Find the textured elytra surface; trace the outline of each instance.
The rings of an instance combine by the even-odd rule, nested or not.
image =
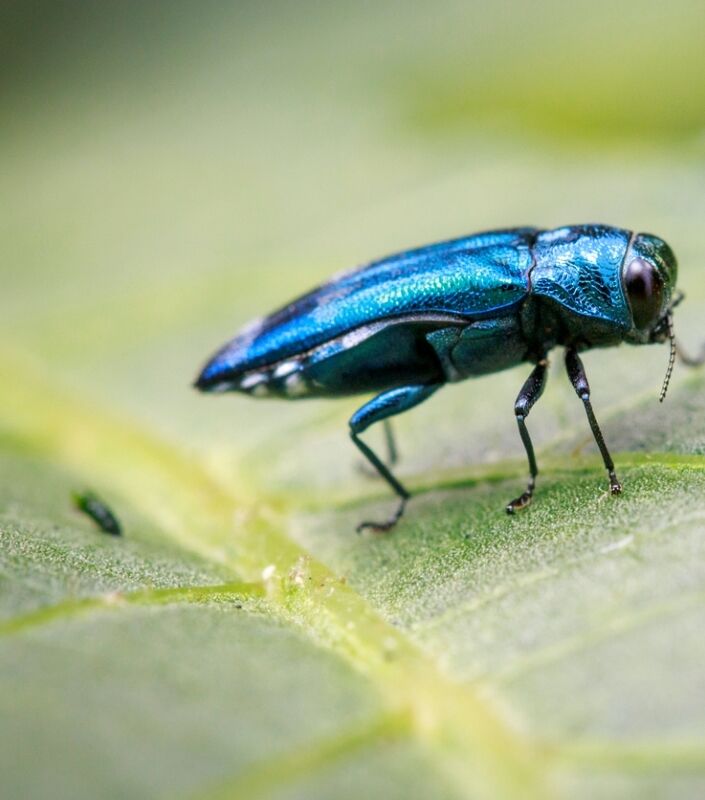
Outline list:
[[[55,797],[618,797],[698,797],[705,791],[703,684],[703,376],[677,368],[669,398],[656,402],[667,359],[663,348],[623,348],[585,356],[597,411],[624,483],[624,496],[611,499],[583,414],[554,353],[547,391],[528,419],[542,468],[534,507],[510,520],[502,507],[523,488],[525,466],[511,410],[525,369],[444,389],[398,423],[400,474],[418,493],[392,537],[355,536],[356,522],[391,510],[386,488],[362,476],[345,430],[356,401],[281,403],[197,396],[187,386],[206,356],[245,323],[342,269],[401,248],[486,228],[600,221],[662,234],[678,252],[686,299],[675,317],[678,334],[693,351],[702,337],[703,125],[699,4],[683,3],[674,11],[610,11],[614,37],[600,21],[607,5],[581,5],[582,29],[555,3],[483,18],[460,3],[431,31],[424,13],[350,8],[288,12],[284,4],[267,20],[210,7],[183,29],[145,11],[123,30],[93,17],[65,28],[66,48],[25,47],[43,60],[6,98],[12,124],[3,130],[0,414],[0,773],[10,796]],[[71,506],[71,492],[97,490],[124,523],[124,538],[105,537]],[[574,72],[558,67],[577,54],[586,79],[578,92]],[[644,107],[644,82],[664,88],[657,103]],[[663,51],[664,38],[680,59],[643,58]],[[599,143],[572,134],[587,129],[605,136]],[[522,70],[508,69],[508,53],[521,56]],[[550,135],[527,142],[526,127]]]

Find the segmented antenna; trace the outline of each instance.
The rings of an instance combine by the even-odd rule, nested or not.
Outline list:
[[[670,344],[670,354],[666,373],[659,398],[659,402],[663,402],[666,396],[677,354],[677,349],[675,335],[673,325],[673,319],[672,314],[669,313],[666,318],[667,327]]]

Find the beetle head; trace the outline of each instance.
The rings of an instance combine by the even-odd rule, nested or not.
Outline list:
[[[626,337],[627,341],[637,344],[664,342],[670,338],[669,319],[674,298],[677,273],[677,262],[672,250],[665,241],[649,234],[640,233],[633,237],[622,268],[622,279],[625,293],[631,312],[633,326]]]
[[[652,235],[640,233],[634,236],[623,265],[622,278],[625,292],[631,311],[633,327],[626,337],[627,341],[638,344],[670,342],[670,357],[659,400],[664,401],[672,373],[677,351],[673,323],[672,309],[682,300],[682,295],[675,292],[677,273],[677,263],[674,253],[665,241]]]

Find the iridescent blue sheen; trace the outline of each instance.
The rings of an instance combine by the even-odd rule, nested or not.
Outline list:
[[[531,258],[529,247],[533,234],[533,229],[515,229],[452,240],[393,255],[340,275],[262,320],[254,323],[222,349],[203,371],[203,380],[208,381],[259,368],[307,351],[349,331],[381,321],[421,314],[437,314],[462,319],[487,317],[499,309],[519,303],[526,296]]]
[[[535,262],[531,280],[533,296],[549,298],[559,304],[562,309],[584,319],[604,321],[625,331],[631,327],[630,309],[622,287],[621,268],[631,236],[630,231],[594,225],[590,226],[569,227],[539,234],[533,246]]]

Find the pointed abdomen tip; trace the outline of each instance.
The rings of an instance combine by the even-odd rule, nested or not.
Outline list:
[[[191,385],[200,392],[212,392],[223,391],[229,388],[229,382],[223,379],[223,369],[213,359],[206,364]]]

